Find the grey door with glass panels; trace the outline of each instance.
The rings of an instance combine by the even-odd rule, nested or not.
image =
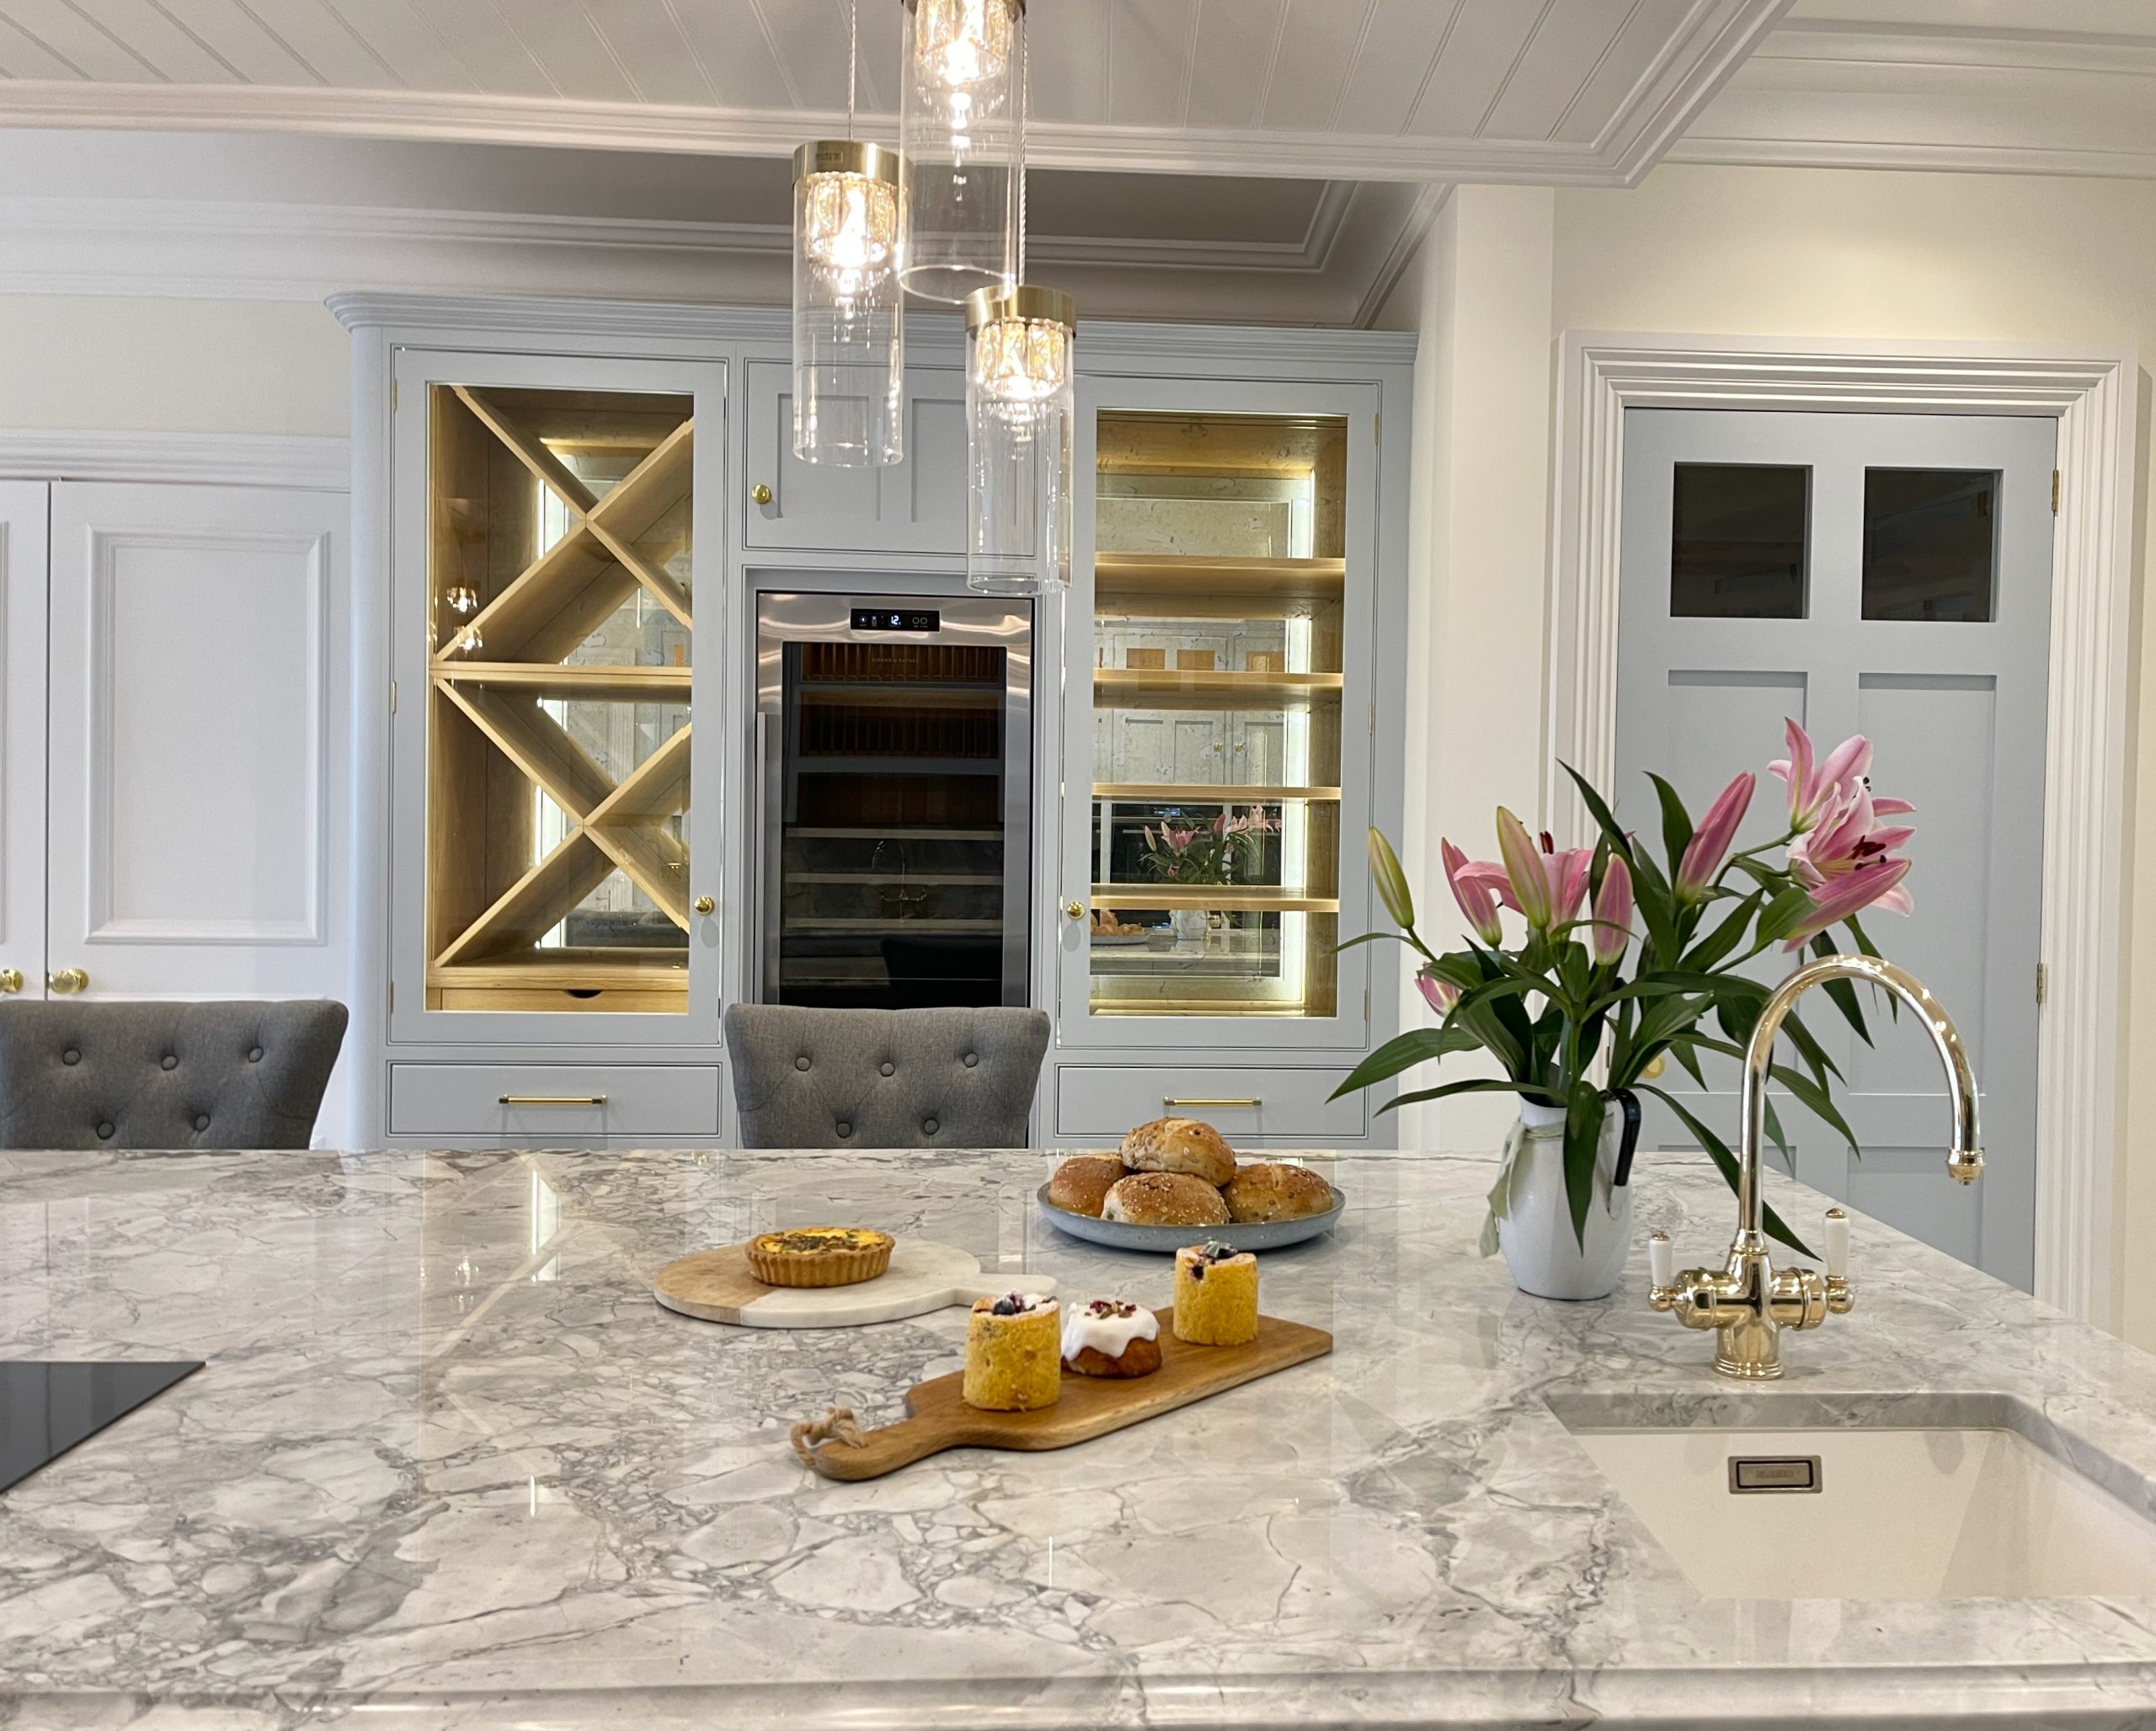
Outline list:
[[[1761,772],[1740,846],[1773,841],[1786,830],[1785,789],[1764,767],[1782,756],[1785,717],[1806,725],[1821,756],[1853,733],[1872,740],[1874,791],[1914,801],[1909,917],[1876,911],[1863,922],[1875,944],[1931,986],[1956,1018],[1976,1058],[1989,1167],[1981,1185],[1956,1187],[1942,1169],[1948,1112],[1938,1060],[1917,1028],[1868,1004],[1872,1046],[1861,1044],[1820,994],[1805,1018],[1845,1073],[1844,1106],[1862,1157],[1790,1101],[1779,1112],[1804,1181],[2025,1289],[2033,1282],[2036,998],[2056,422],[2051,419],[1635,409],[1625,419],[1616,788],[1620,817],[1651,836],[1660,833],[1648,769],[1668,776],[1695,814],[1740,769]],[[1735,1146],[1734,1063],[1708,1070],[1709,1097],[1687,1102]],[[1692,1146],[1673,1113],[1652,1107],[1648,1146]],[[1753,970],[1773,980],[1792,965],[1777,946]],[[1663,1085],[1695,1095],[1697,1087],[1673,1067]]]

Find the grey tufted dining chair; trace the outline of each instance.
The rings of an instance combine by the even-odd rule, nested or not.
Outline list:
[[[344,1005],[330,1001],[83,1002],[67,1001],[0,1004],[0,1149],[306,1149],[349,1019]]]
[[[927,1147],[1017,1148],[1027,1145],[1028,1113],[1049,1034],[1049,1018],[1038,1010],[1016,1008],[828,1009],[738,1004],[725,1011],[724,1028],[743,1146],[755,1148]]]

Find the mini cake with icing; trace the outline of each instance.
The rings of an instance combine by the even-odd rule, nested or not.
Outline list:
[[[1028,1411],[1052,1406],[1059,1397],[1060,1374],[1060,1321],[1057,1301],[1045,1295],[1011,1293],[975,1300],[969,1321],[961,1398],[971,1407],[992,1411]]]
[[[888,1270],[895,1242],[890,1234],[861,1227],[814,1226],[764,1233],[750,1241],[744,1250],[751,1274],[766,1284],[787,1287],[830,1287],[856,1284],[878,1277]]]
[[[1126,1174],[1119,1157],[1103,1156],[1078,1156],[1061,1162],[1048,1182],[1047,1198],[1051,1205],[1098,1219],[1108,1190]]]
[[[1258,1269],[1256,1256],[1210,1239],[1201,1245],[1187,1247],[1177,1252],[1174,1285],[1173,1329],[1178,1339],[1195,1344],[1223,1346],[1245,1344],[1256,1338],[1258,1330]]]
[[[1062,1368],[1080,1375],[1123,1378],[1143,1376],[1158,1369],[1162,1361],[1156,1317],[1151,1311],[1123,1301],[1098,1297],[1065,1312],[1061,1332]]]

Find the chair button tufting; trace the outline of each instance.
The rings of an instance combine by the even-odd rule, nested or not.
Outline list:
[[[837,1135],[842,1139],[850,1138],[852,1132],[852,1127],[850,1122],[840,1121],[835,1126]]]
[[[206,1114],[197,1114],[194,1121],[194,1127],[198,1131],[206,1131],[210,1125],[210,1117]]]
[[[260,1062],[264,1055],[263,1050],[259,1045],[251,1049],[248,1055],[248,1062]]]
[[[966,1067],[975,1067],[978,1064],[979,1061],[977,1053],[969,1052],[964,1055],[963,1061]]]
[[[176,1068],[178,1061],[176,1055],[168,1053],[161,1059],[161,1068],[168,1071]]]
[[[72,1048],[65,1049],[61,1055],[64,1065],[73,1066],[79,1062],[81,1055],[78,1050]]]
[[[795,1059],[794,1065],[797,1071],[805,1071],[810,1068],[810,1061],[807,1055],[799,1055]]]
[[[99,1123],[96,1128],[96,1132],[100,1140],[110,1140],[115,1134],[115,1125],[109,1121]]]
[[[894,1074],[894,1065],[887,1060],[879,1066],[879,1071],[882,1076],[888,1077]]]
[[[933,1135],[938,1131],[939,1121],[932,1117],[923,1120],[922,1130],[924,1134]]]

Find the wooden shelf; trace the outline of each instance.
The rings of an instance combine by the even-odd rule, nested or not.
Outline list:
[[[1090,904],[1095,909],[1155,908],[1337,913],[1338,898],[1294,895],[1268,886],[1226,885],[1171,885],[1159,884],[1094,884]]]
[[[451,654],[437,654],[431,667],[437,680],[527,690],[546,697],[573,701],[686,703],[691,695],[693,670],[690,667],[608,665],[581,664],[550,665],[465,660]]]
[[[568,991],[627,987],[648,988],[665,985],[686,973],[689,954],[686,947],[665,948],[606,948],[537,950],[526,954],[461,964],[435,964],[428,969],[429,986],[494,986]]]
[[[1345,593],[1345,558],[1233,558],[1202,556],[1100,553],[1095,558],[1096,607],[1100,611],[1133,609],[1153,615],[1171,612],[1168,603],[1191,603],[1210,617],[1217,612],[1212,602],[1230,601],[1303,611],[1312,606],[1339,601]]]
[[[1225,805],[1308,801],[1338,801],[1342,794],[1339,787],[1305,787],[1183,783],[1165,784],[1131,783],[1096,783],[1091,790],[1095,799],[1139,803],[1195,803]]]
[[[1093,676],[1095,707],[1252,708],[1340,702],[1343,688],[1343,676],[1337,672],[1253,672],[1234,670],[1182,670],[1171,669],[1096,669]]]

